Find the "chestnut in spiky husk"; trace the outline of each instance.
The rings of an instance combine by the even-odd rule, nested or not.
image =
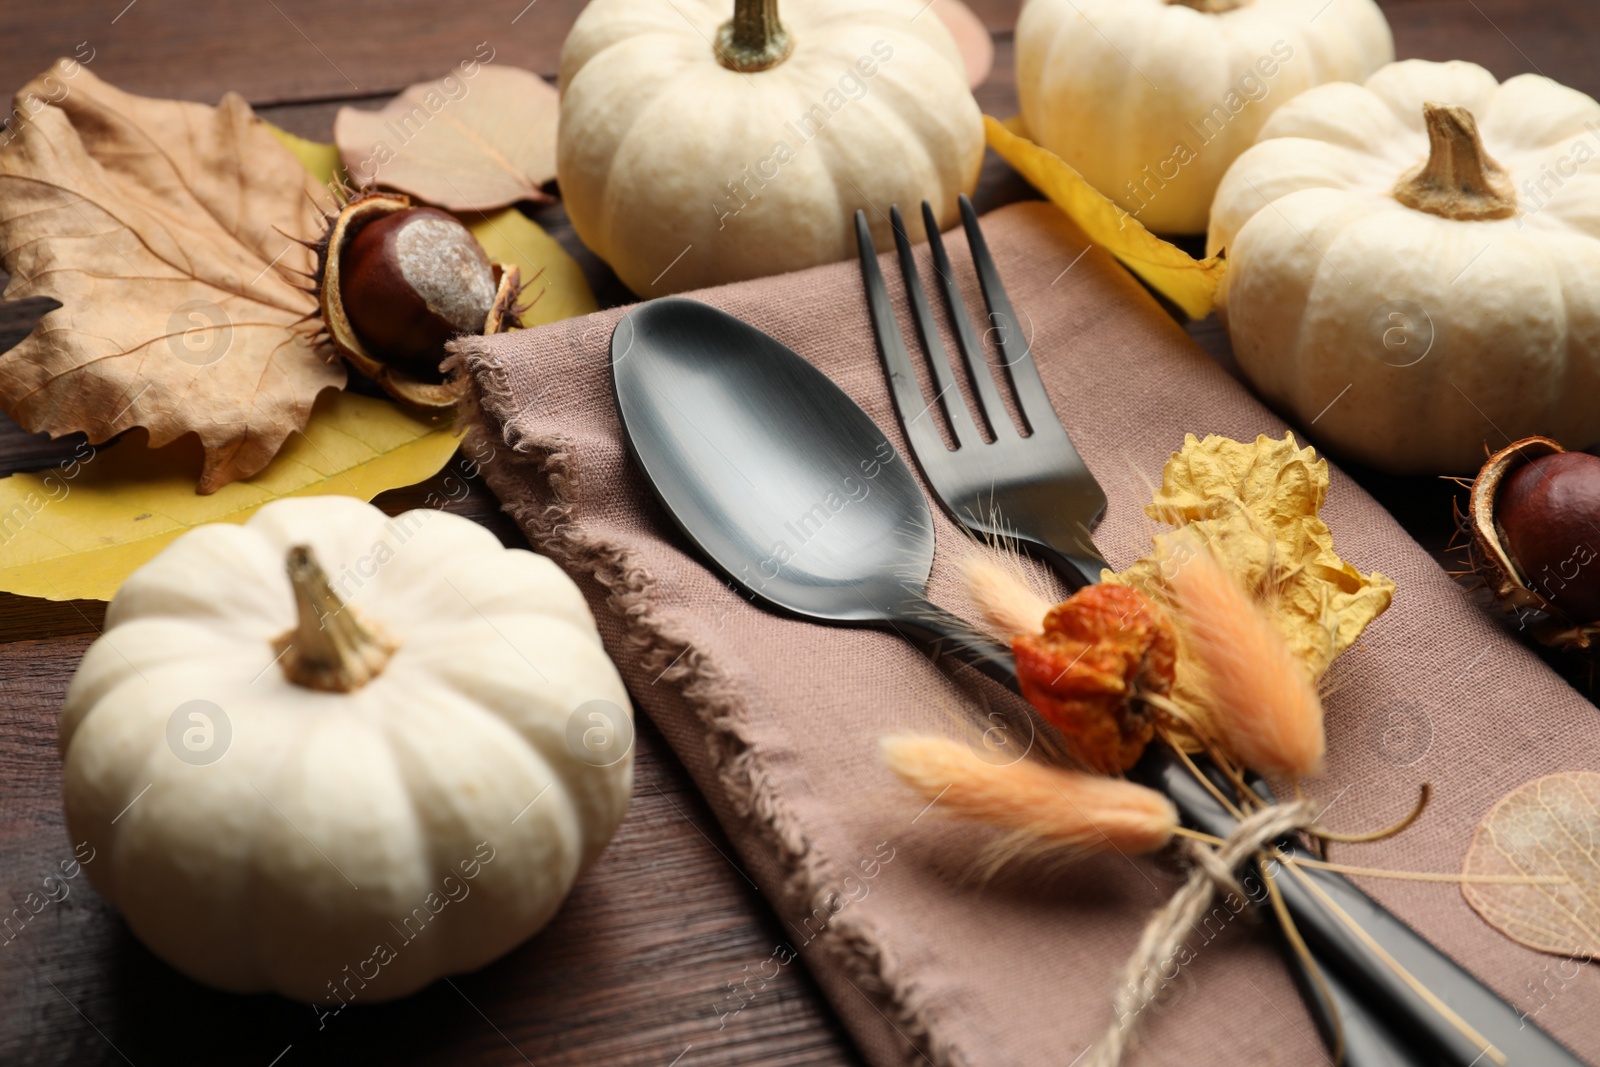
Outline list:
[[[1566,450],[1552,439],[1536,437],[1518,441],[1490,457],[1473,484],[1468,515],[1474,568],[1492,594],[1506,608],[1520,614],[1538,641],[1556,648],[1600,650],[1600,457]]]
[[[399,399],[423,408],[447,408],[459,401],[460,391],[439,370],[446,342],[459,335],[499,333],[518,325],[515,304],[520,287],[519,269],[513,264],[492,264],[469,229],[455,217],[436,208],[415,206],[407,196],[370,192],[351,201],[330,219],[329,229],[318,246],[318,290],[322,320],[332,345],[353,367]]]

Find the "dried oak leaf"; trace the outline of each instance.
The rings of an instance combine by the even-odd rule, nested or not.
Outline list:
[[[294,326],[318,306],[280,271],[313,269],[312,254],[283,234],[316,235],[324,224],[313,198],[327,195],[236,94],[225,96],[218,107],[138,97],[118,90],[64,59],[19,92],[19,103],[51,76],[70,87],[64,98],[25,120],[0,155],[0,251],[11,278],[6,298],[45,296],[60,302],[21,344],[0,356],[0,406],[27,430],[60,435],[82,430],[96,444],[137,425],[146,428],[152,448],[194,432],[205,449],[199,491],[205,494],[264,469],[290,433],[305,427],[318,393],[344,384],[344,369],[311,348]]]
[[[1510,938],[1539,951],[1574,957],[1600,958],[1600,772],[1569,772],[1543,777],[1522,785],[1499,801],[1480,824],[1464,860],[1464,875],[1557,877],[1567,881],[1529,884],[1463,883],[1464,897],[1483,919]]]
[[[341,108],[334,123],[334,137],[347,171],[356,183],[400,191],[447,210],[459,212],[488,211],[522,201],[549,201],[539,187],[556,176],[555,155],[559,94],[536,74],[516,68],[472,64],[443,79],[411,86],[378,111]]]

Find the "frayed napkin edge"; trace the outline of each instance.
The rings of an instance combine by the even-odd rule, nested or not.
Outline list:
[[[637,672],[619,662],[624,674],[641,673],[669,686],[693,711],[705,730],[707,749],[719,782],[737,814],[774,853],[784,874],[780,894],[810,915],[820,908],[833,914],[815,938],[857,990],[869,998],[910,1047],[905,1050],[907,1061],[927,1059],[936,1067],[961,1067],[971,1061],[938,1028],[937,1011],[916,983],[905,977],[882,935],[858,913],[831,910],[829,902],[846,896],[836,865],[820,853],[767,776],[759,749],[745,736],[749,710],[731,679],[659,610],[653,574],[634,554],[587,531],[578,516],[579,460],[564,437],[527,435],[518,429],[504,365],[495,350],[510,338],[465,337],[451,343],[443,368],[448,380],[461,379],[466,385],[457,420],[468,447],[487,445],[489,458],[480,464],[486,483],[532,545],[580,583],[591,578],[607,591],[605,606],[621,620]],[[604,314],[552,325],[553,330],[611,318]]]

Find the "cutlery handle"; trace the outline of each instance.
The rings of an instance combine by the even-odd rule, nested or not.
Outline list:
[[[1399,1067],[1408,1063],[1468,1067],[1497,1062],[1484,1048],[1490,1043],[1518,1067],[1580,1067],[1581,1062],[1415,932],[1335,872],[1302,871],[1326,896],[1326,900],[1293,874],[1283,871],[1276,881],[1287,907],[1321,967],[1331,1001],[1325,1001],[1302,961],[1290,952],[1291,965],[1325,1037],[1336,1014],[1346,1038],[1346,1063],[1351,1067]],[[1015,692],[1019,691],[1014,660],[1005,648],[974,631],[968,623],[923,598],[908,600],[886,624],[938,654],[950,654]],[[1169,795],[1187,825],[1221,837],[1229,835],[1237,822],[1173,755],[1163,747],[1152,745],[1131,776]],[[1433,1001],[1398,975],[1366,940],[1338,918],[1328,901],[1342,909],[1431,995],[1475,1029],[1482,1040],[1475,1041],[1452,1023]],[[1287,839],[1278,844],[1288,855],[1300,852]],[[1263,783],[1258,789],[1271,799]]]
[[[1339,1027],[1345,1045],[1341,1067],[1431,1067],[1437,1062],[1414,1053],[1353,991],[1342,976],[1323,967],[1321,986],[1315,981],[1305,960],[1288,950],[1285,955],[1308,1008],[1330,1049],[1334,1043],[1334,1025]],[[937,654],[947,652],[1015,692],[1020,692],[1014,659],[1003,647],[976,633],[965,621],[923,599],[909,603],[889,624]],[[1190,778],[1190,782],[1207,800],[1212,799]],[[1210,831],[1224,837],[1228,829]],[[1183,803],[1178,803],[1179,810],[1188,818]]]
[[[1279,871],[1276,883],[1300,932],[1322,965],[1360,991],[1370,1010],[1427,1055],[1426,1062],[1465,1067],[1502,1062],[1485,1046],[1493,1046],[1511,1067],[1580,1067],[1582,1062],[1532,1022],[1342,876],[1332,871],[1300,869],[1305,879],[1290,871]],[[1225,837],[1237,822],[1171,752],[1153,745],[1130,776],[1167,794],[1189,826]],[[1383,959],[1384,952],[1415,978],[1421,990],[1409,983]],[[1285,854],[1305,856],[1305,851],[1286,839],[1277,845]],[[1362,937],[1338,917],[1336,908],[1349,916],[1366,936]],[[1448,1018],[1449,1011],[1478,1035],[1476,1040]],[[1272,794],[1260,784],[1255,788],[1269,801]]]
[[[1321,984],[1315,980],[1307,963],[1288,943],[1287,937],[1279,932],[1285,957],[1302,997],[1328,1048],[1333,1050],[1336,1039],[1332,1021],[1337,1020],[1344,1053],[1338,1067],[1436,1067],[1437,1060],[1417,1052],[1395,1034],[1388,1024],[1361,1000],[1341,974],[1321,965],[1320,955],[1313,949],[1320,970]]]
[[[1078,546],[1072,551],[1064,551],[1052,544],[1041,540],[1033,541],[1018,537],[1027,552],[1039,558],[1045,563],[1074,590],[1098,583],[1101,579],[1102,570],[1109,568],[1109,564],[1090,546]]]
[[[1019,695],[1020,691],[1014,659],[1008,649],[975,630],[969,623],[923,597],[912,596],[882,618],[882,622],[890,629],[922,646],[936,659],[943,655],[950,655]]]

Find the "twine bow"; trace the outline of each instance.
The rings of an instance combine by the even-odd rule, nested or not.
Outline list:
[[[1203,920],[1218,891],[1246,896],[1234,873],[1240,865],[1261,849],[1284,834],[1314,825],[1316,810],[1312,800],[1263,807],[1242,820],[1221,846],[1213,847],[1194,840],[1189,843],[1194,864],[1183,886],[1148,920],[1135,951],[1126,964],[1113,1003],[1117,1018],[1084,1059],[1085,1067],[1117,1067],[1134,1036],[1144,1008],[1154,1001],[1164,983],[1160,973],[1163,963],[1178,953],[1192,929]]]

